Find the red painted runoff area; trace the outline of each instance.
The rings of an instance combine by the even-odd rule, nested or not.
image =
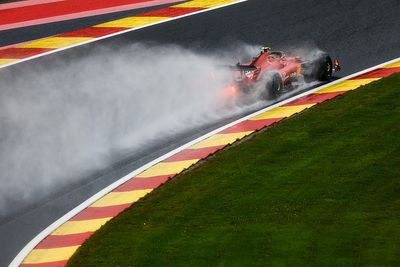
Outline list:
[[[8,3],[0,4],[0,10],[4,10],[9,9],[23,7],[31,6],[48,3],[64,1],[65,0],[24,0],[26,1],[22,1],[12,2]]]

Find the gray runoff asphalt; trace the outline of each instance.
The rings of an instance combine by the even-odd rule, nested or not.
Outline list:
[[[40,65],[45,72],[57,60],[71,61],[83,56],[97,46],[119,47],[123,44],[145,41],[154,41],[160,43],[172,43],[205,51],[230,45],[236,42],[243,42],[251,44],[264,44],[282,49],[298,46],[314,46],[340,57],[344,67],[341,77],[400,56],[400,19],[399,14],[400,4],[398,0],[375,1],[343,0],[331,1],[309,0],[300,1],[294,0],[279,1],[275,0],[250,0],[248,2],[136,31],[48,56],[0,70],[0,80],[7,75],[15,75],[26,72]],[[115,164],[90,177],[83,178],[81,183],[60,188],[49,197],[28,205],[0,222],[0,266],[6,266],[24,245],[28,242],[44,228],[86,199],[116,179],[156,157],[235,118],[230,119],[191,130],[173,138],[150,146],[146,149],[120,160],[116,160]],[[35,28],[45,35],[50,27]],[[82,20],[69,23],[83,23]]]

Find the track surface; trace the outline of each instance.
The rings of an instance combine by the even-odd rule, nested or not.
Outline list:
[[[267,44],[273,47],[285,48],[288,44],[292,46],[310,44],[337,55],[341,58],[344,66],[343,75],[355,72],[399,56],[400,52],[398,31],[400,3],[396,0],[389,0],[385,2],[348,0],[329,2],[314,0],[300,2],[292,0],[284,2],[280,1],[251,0],[247,3],[155,26],[63,52],[58,54],[17,65],[0,71],[0,80],[6,75],[15,75],[40,65],[45,69],[50,68],[53,62],[68,57],[68,61],[82,56],[98,45],[113,47],[123,44],[145,40],[152,40],[162,43],[176,43],[186,46],[206,50],[230,44],[234,41],[241,41],[253,44]],[[0,257],[0,266],[6,266],[21,248],[45,227],[112,181],[121,177],[133,169],[195,137],[229,121],[227,120],[184,133],[176,138],[154,145],[146,150],[126,158],[96,175],[86,178],[82,184],[60,189],[64,194],[55,194],[50,198],[20,210],[20,213],[11,215],[0,223],[0,246],[2,250]]]

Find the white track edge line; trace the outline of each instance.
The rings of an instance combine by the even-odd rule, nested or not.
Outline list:
[[[65,50],[91,43],[101,40],[124,34],[129,32],[138,30],[160,24],[168,22],[195,15],[211,11],[240,3],[246,2],[249,0],[239,0],[234,2],[211,8],[209,8],[191,13],[171,18],[165,17],[167,19],[149,24],[147,24],[139,27],[127,29],[119,32],[114,33],[100,37],[90,39],[86,41],[56,49],[43,53],[33,56],[14,61],[3,65],[0,65],[0,69],[38,58]],[[51,36],[26,42],[27,43],[45,39],[53,37],[57,37],[57,35],[53,35],[55,36]],[[135,17],[134,15],[130,17]],[[97,25],[91,26],[93,27]]]
[[[347,76],[305,92],[282,101],[253,113],[223,126],[187,143],[150,162],[126,175],[97,193],[60,218],[45,229],[29,242],[18,254],[10,264],[9,267],[16,267],[20,265],[24,259],[34,248],[38,243],[67,221],[87,207],[108,193],[132,178],[154,165],[170,157],[195,144],[228,128],[258,115],[274,108],[284,105],[304,96],[308,95],[325,88],[360,75],[387,65],[400,61],[400,57],[369,68]]]

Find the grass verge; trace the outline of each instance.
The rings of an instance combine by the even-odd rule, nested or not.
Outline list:
[[[182,175],[156,190],[96,232],[78,251],[70,260],[69,266],[205,266],[210,265],[233,266],[265,265],[274,266],[322,265],[328,266],[377,265],[400,266],[400,73],[353,91],[284,121],[256,135],[248,141],[217,154],[193,170]]]

